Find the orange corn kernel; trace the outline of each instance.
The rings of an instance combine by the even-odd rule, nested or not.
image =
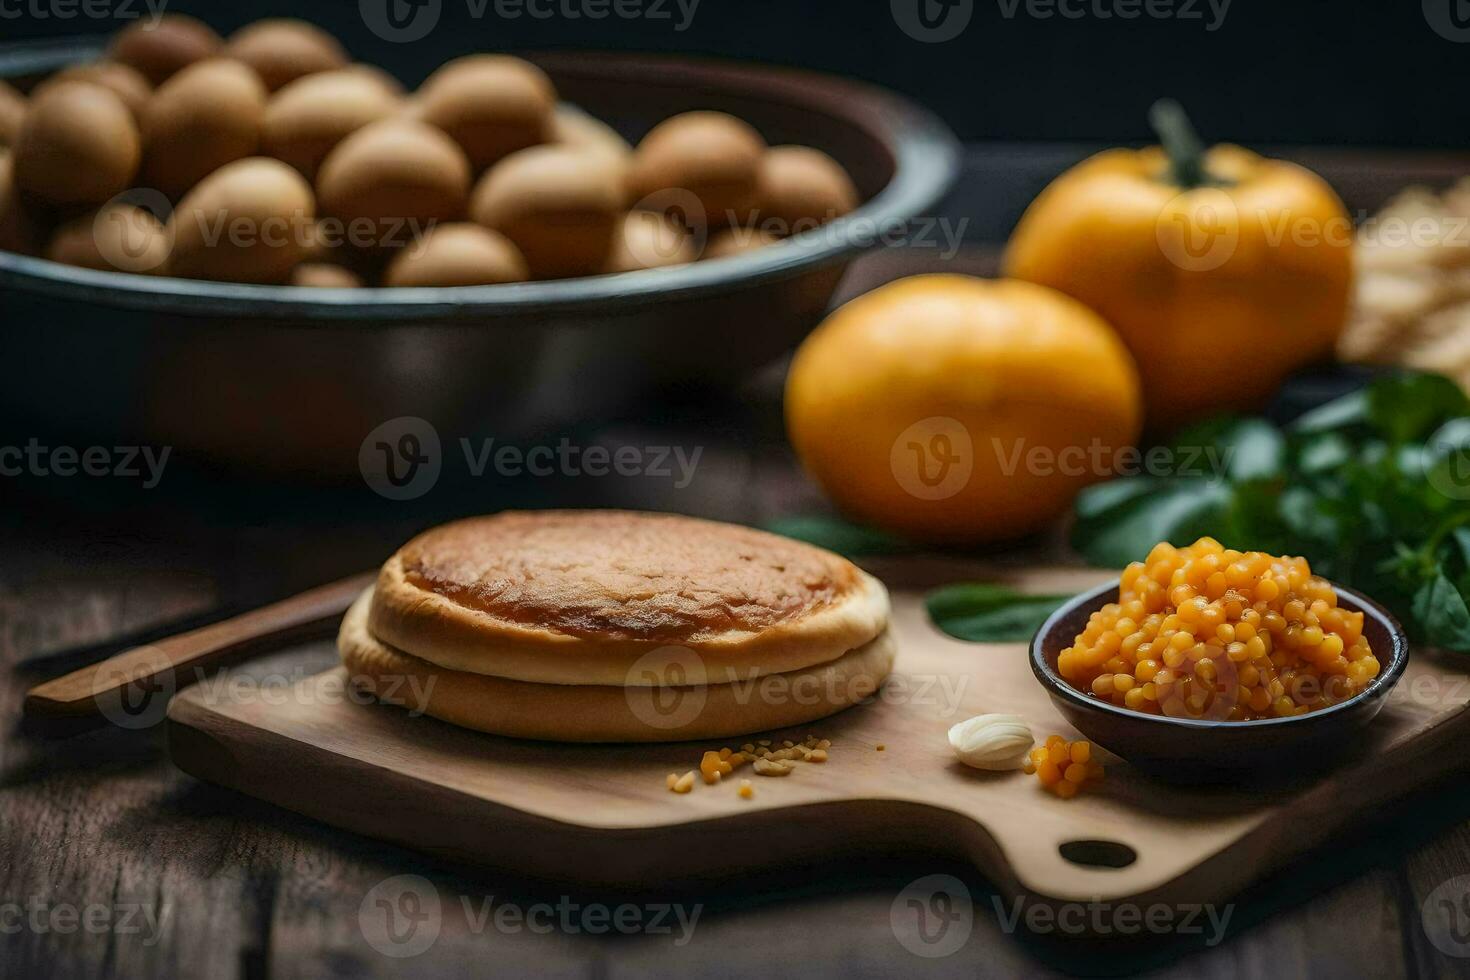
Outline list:
[[[1043,787],[1063,799],[1074,797],[1084,785],[1101,781],[1103,774],[1103,765],[1095,756],[1090,742],[1083,740],[1068,742],[1059,735],[1053,735],[1046,740],[1043,747],[1034,748],[1023,762],[1023,770],[1029,774],[1034,773]]]
[[[1059,669],[1066,681],[1084,694],[1137,712],[1230,721],[1289,716],[1339,703],[1361,692],[1381,669],[1362,637],[1362,615],[1337,608],[1337,594],[1329,582],[1314,575],[1305,559],[1223,549],[1214,539],[1202,538],[1184,549],[1162,543],[1123,572],[1119,600],[1099,608],[1059,659]],[[1061,766],[1066,760],[1052,754],[1059,736],[1045,743],[1048,757]]]

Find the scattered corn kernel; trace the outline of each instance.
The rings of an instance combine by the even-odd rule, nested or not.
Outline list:
[[[1143,713],[1222,720],[1248,720],[1296,715],[1340,702],[1358,694],[1381,670],[1362,632],[1363,614],[1338,608],[1336,592],[1326,580],[1313,575],[1306,559],[1224,549],[1215,539],[1202,538],[1184,549],[1161,542],[1143,562],[1135,562],[1123,572],[1119,600],[1098,610],[1058,660],[1058,670],[1069,683],[1087,695]],[[1066,760],[1051,753],[1051,760],[1061,767]]]
[[[748,779],[742,779],[738,791],[738,795],[742,798],[747,799],[751,799],[754,794],[753,783]]]
[[[1034,773],[1044,788],[1065,799],[1075,796],[1083,785],[1102,780],[1104,767],[1094,756],[1090,742],[1082,740],[1069,743],[1059,735],[1051,735],[1043,745],[1032,750],[1023,763],[1023,770],[1029,774]]]
[[[739,751],[727,747],[703,752],[698,769],[681,776],[670,772],[666,777],[666,785],[669,790],[680,793],[689,793],[694,786],[696,773],[708,786],[720,783],[736,769],[749,763],[757,774],[767,776],[786,776],[794,770],[796,762],[824,763],[828,761],[831,741],[807,734],[799,744],[787,739],[782,744],[786,747],[770,750],[771,740],[763,739],[756,743],[745,743]],[[748,799],[752,793],[743,791],[751,782],[742,779],[740,796]]]
[[[716,751],[705,751],[700,764],[700,772],[706,784],[717,784],[723,776],[729,774],[733,769],[732,764],[726,759],[721,757],[720,753]]]
[[[886,750],[886,744],[880,743],[876,745],[876,751],[882,752]]]

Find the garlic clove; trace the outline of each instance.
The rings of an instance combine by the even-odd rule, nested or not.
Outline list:
[[[1019,716],[1006,714],[982,714],[958,723],[949,729],[948,738],[957,758],[971,767],[989,770],[1007,770],[1019,768],[1034,743],[1034,738],[1028,726]]]

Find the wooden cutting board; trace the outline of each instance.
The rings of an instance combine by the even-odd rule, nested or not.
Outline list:
[[[1416,652],[1402,681],[1347,763],[1306,785],[1265,795],[1228,789],[1182,789],[1152,782],[1112,758],[1104,782],[1070,801],[1055,798],[1022,772],[987,774],[957,764],[945,738],[950,724],[980,712],[1005,711],[1026,717],[1039,741],[1054,731],[1075,739],[1030,671],[1023,644],[972,645],[941,634],[926,618],[920,589],[894,588],[895,627],[900,651],[894,676],[876,700],[799,730],[765,733],[774,740],[815,734],[834,743],[827,764],[801,764],[789,778],[756,777],[747,766],[735,774],[754,781],[754,799],[738,798],[738,779],[676,795],[665,788],[666,773],[692,770],[712,743],[612,746],[542,744],[482,735],[389,707],[344,698],[340,669],[301,680],[291,698],[257,698],[229,684],[200,685],[176,697],[169,712],[171,749],[177,765],[192,774],[349,830],[453,859],[563,882],[644,887],[740,874],[771,866],[917,848],[951,851],[971,859],[1002,892],[1050,901],[1219,902],[1379,803],[1460,765],[1469,720],[1470,684],[1454,662]],[[1075,570],[1000,573],[992,577],[1035,591],[1079,590],[1104,581],[1103,573]]]

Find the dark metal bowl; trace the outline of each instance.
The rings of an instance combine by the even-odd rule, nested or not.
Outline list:
[[[1120,585],[1115,582],[1075,597],[1052,614],[1033,639],[1029,655],[1033,672],[1066,720],[1087,737],[1145,772],[1175,783],[1239,782],[1278,783],[1330,762],[1356,747],[1355,735],[1378,714],[1390,689],[1400,678],[1408,662],[1409,644],[1401,626],[1385,608],[1358,593],[1335,585],[1341,607],[1364,613],[1364,634],[1381,665],[1380,673],[1357,696],[1326,708],[1291,717],[1239,722],[1205,720],[1140,713],[1088,696],[1065,681],[1056,669],[1059,655],[1085,627],[1090,614],[1118,598]]]
[[[399,415],[426,418],[444,438],[524,438],[649,402],[659,392],[729,386],[794,346],[821,317],[850,258],[932,206],[952,183],[959,165],[958,143],[939,119],[893,94],[851,81],[784,69],[657,56],[559,54],[529,56],[551,74],[562,96],[636,138],[668,115],[698,107],[729,111],[751,122],[771,143],[796,142],[826,150],[849,170],[867,203],[828,226],[738,257],[671,268],[572,280],[477,287],[376,290],[314,290],[134,276],[71,267],[0,251],[0,354],[11,368],[0,390],[0,415],[57,435],[173,446],[177,454],[279,476],[329,479],[356,473],[359,446],[372,428]],[[31,77],[95,55],[95,42],[73,42],[0,51],[0,77]]]

